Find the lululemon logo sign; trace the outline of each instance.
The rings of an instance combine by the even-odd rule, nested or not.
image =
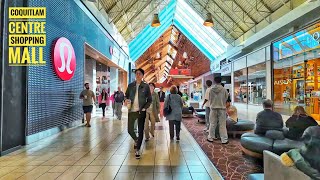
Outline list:
[[[113,55],[113,47],[111,46],[109,46],[109,51],[110,55]]]
[[[75,53],[73,47],[71,43],[67,38],[61,37],[54,43],[53,54],[53,64],[54,70],[58,77],[62,80],[67,81],[65,80],[69,80],[73,77],[76,67],[76,58]]]

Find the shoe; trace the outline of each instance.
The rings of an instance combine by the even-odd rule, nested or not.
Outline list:
[[[202,131],[207,132],[209,130],[206,128]]]
[[[88,123],[87,127],[91,127],[90,123],[89,125]]]
[[[140,159],[141,157],[140,152],[138,151],[136,151],[135,154],[136,159]]]
[[[209,142],[213,142],[215,140],[212,138],[207,138],[208,143]]]
[[[221,143],[223,144],[228,144],[230,142],[228,141],[224,142]]]
[[[209,130],[206,130],[206,133],[209,133]]]
[[[146,138],[145,140],[146,142],[150,140],[150,138]]]
[[[134,149],[137,149],[137,142],[135,142],[134,145]]]
[[[180,141],[180,137],[177,137],[176,140],[179,141]]]

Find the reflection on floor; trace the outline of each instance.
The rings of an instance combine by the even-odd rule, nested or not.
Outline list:
[[[78,127],[71,129],[29,145],[20,150],[6,156],[0,157],[0,179],[42,179],[46,180],[53,179],[104,179],[108,180],[115,179],[123,180],[128,179],[145,179],[149,180],[154,179],[181,179],[185,180],[190,179],[221,179],[221,177],[215,168],[188,131],[182,126],[181,142],[170,141],[167,122],[163,122],[157,123],[157,128],[155,137],[148,142],[143,144],[143,150],[142,157],[139,161],[134,158],[133,143],[127,132],[126,120],[127,118],[125,112],[122,121],[115,120],[109,112],[105,119],[97,118],[93,121],[91,128],[82,127]]]
[[[203,132],[204,127],[205,128],[204,124],[197,123],[197,118],[184,118],[183,121],[186,127],[190,132],[199,144],[203,150],[208,156],[211,161],[212,161],[219,171],[224,178],[228,180],[231,179],[246,179],[249,174],[263,172],[262,161],[248,157],[243,156],[240,147],[240,141],[239,137],[235,138],[229,138],[229,144],[225,145],[221,144],[220,140],[212,142],[207,142],[207,133]]]

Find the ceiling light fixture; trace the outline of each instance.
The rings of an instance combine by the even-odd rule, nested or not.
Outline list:
[[[151,25],[153,27],[157,27],[161,25],[158,14],[154,14],[154,15]]]
[[[203,24],[205,26],[209,27],[213,27],[214,23],[213,22],[212,14],[211,13],[207,13],[207,17]]]

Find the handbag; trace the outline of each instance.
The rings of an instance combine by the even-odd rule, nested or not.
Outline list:
[[[168,116],[172,111],[172,109],[170,105],[170,100],[171,102],[170,96],[169,94],[169,98],[168,102],[167,107],[164,108],[163,111],[164,116]]]

